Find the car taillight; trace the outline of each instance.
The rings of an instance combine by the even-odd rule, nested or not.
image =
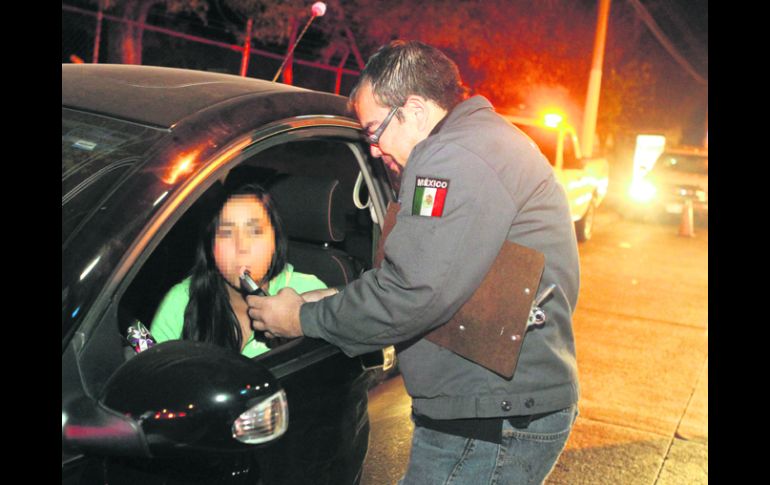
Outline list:
[[[232,428],[234,438],[246,444],[260,444],[277,438],[284,434],[288,426],[288,407],[285,392],[281,390],[239,416],[234,422]]]

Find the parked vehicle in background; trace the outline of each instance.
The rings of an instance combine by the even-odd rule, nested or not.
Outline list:
[[[651,220],[656,220],[671,216],[681,216],[687,198],[692,201],[694,216],[697,220],[708,223],[708,151],[694,149],[671,149],[663,152],[648,173],[632,182],[629,188],[629,196],[624,212],[628,216]]]
[[[572,218],[575,223],[577,239],[582,242],[590,239],[592,235],[595,210],[603,201],[607,193],[609,178],[609,165],[605,158],[583,156],[578,138],[574,129],[560,115],[548,115],[543,118],[536,118],[511,115],[503,116],[525,133],[535,142],[552,166],[557,179],[566,190]]]

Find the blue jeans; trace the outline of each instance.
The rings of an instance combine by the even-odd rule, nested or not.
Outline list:
[[[565,409],[533,421],[526,428],[516,429],[507,420],[503,420],[502,441],[500,445],[490,442],[451,435],[416,426],[414,431],[408,467],[405,476],[399,481],[400,485],[497,484],[502,485],[541,484],[550,473],[565,445],[578,413],[577,404]]]

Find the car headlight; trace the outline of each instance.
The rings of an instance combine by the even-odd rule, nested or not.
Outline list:
[[[629,190],[629,195],[633,200],[644,203],[651,201],[657,195],[657,189],[653,184],[645,180],[639,180],[634,182],[633,182]]]
[[[234,422],[232,428],[234,438],[246,444],[260,444],[278,438],[284,434],[288,426],[288,407],[285,392],[281,390],[239,416]]]

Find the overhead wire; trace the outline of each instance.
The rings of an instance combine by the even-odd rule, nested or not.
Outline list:
[[[663,8],[671,21],[675,24],[678,30],[681,34],[688,48],[690,53],[694,55],[700,63],[707,63],[707,52],[704,54],[704,44],[696,35],[688,24],[683,18],[680,9],[675,7],[675,4],[667,0],[658,2]]]
[[[689,74],[700,84],[708,85],[708,80],[701,76],[693,67],[688,60],[683,57],[669,39],[663,32],[646,8],[639,0],[628,0],[634,8],[640,18],[647,26],[655,37],[681,67]]]

